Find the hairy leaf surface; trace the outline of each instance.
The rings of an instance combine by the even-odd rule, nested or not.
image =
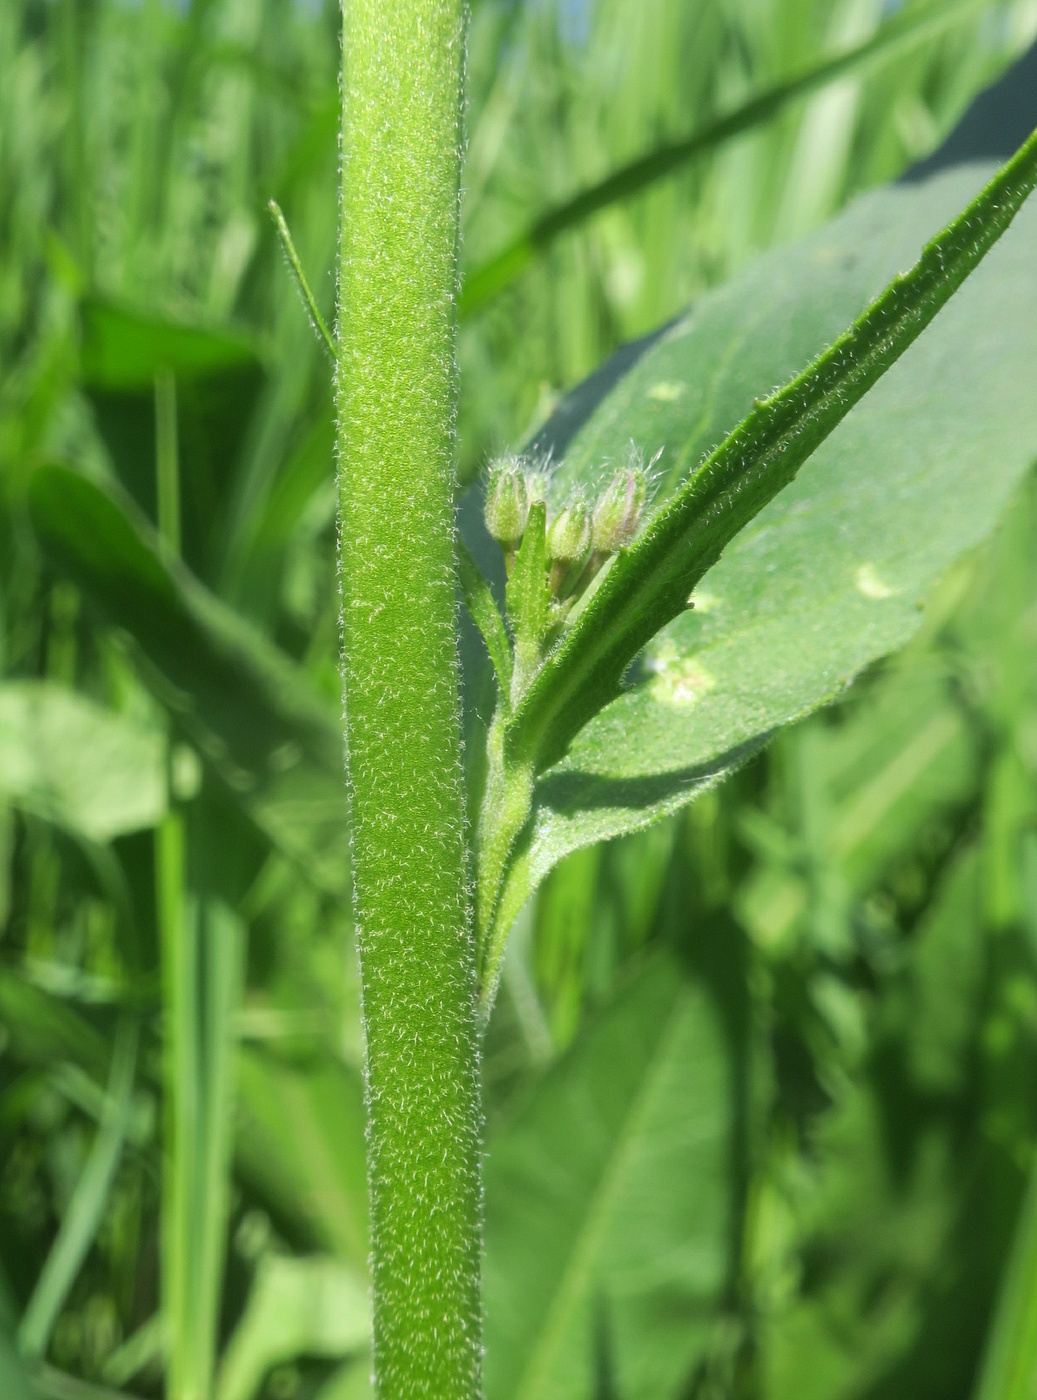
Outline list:
[[[761,744],[773,730],[836,697],[867,664],[904,643],[918,625],[925,598],[954,559],[988,534],[1037,449],[1037,399],[1030,390],[1037,367],[1037,208],[1030,207],[936,321],[821,446],[795,480],[752,521],[695,588],[695,607],[664,628],[638,659],[624,694],[584,727],[565,758],[539,780],[534,818],[518,853],[502,905],[502,922],[567,851],[635,828],[683,804]],[[897,273],[912,265],[926,239],[968,201],[990,172],[971,166],[919,185],[894,187],[869,196],[804,244],[767,256],[730,284],[704,298],[643,356],[579,431],[559,472],[572,485],[598,484],[633,440],[649,454],[663,448],[655,501],[663,502],[718,439],[752,409],[755,397],[781,383],[826,346]]]

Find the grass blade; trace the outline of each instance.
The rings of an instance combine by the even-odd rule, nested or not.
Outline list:
[[[799,101],[849,73],[862,71],[936,35],[986,6],[988,0],[959,0],[958,4],[917,7],[889,21],[869,40],[766,90],[742,106],[710,122],[684,138],[657,147],[540,215],[519,237],[466,277],[459,308],[463,316],[471,315],[511,282],[561,235],[605,209],[639,193],[722,144],[771,120],[792,103]]]
[[[784,388],[762,400],[695,471],[630,549],[617,556],[601,585],[543,665],[509,723],[505,739],[508,761],[543,769],[559,759],[581,726],[620,692],[623,670],[658,630],[685,608],[690,591],[733,538],[796,474],[805,461],[924,330],[1007,229],[1037,182],[1037,131],[974,200],[926,246],[912,271],[895,279],[850,328]]]
[[[113,1047],[107,1093],[100,1125],[92,1150],[24,1314],[19,1330],[19,1346],[25,1355],[36,1358],[45,1354],[51,1332],[101,1223],[122,1152],[132,1105],[139,1028],[135,1019],[127,1017],[120,1022]]]
[[[993,1316],[986,1354],[974,1395],[974,1400],[1030,1400],[1034,1392],[1034,1377],[1037,1373],[1037,1169],[1034,1168],[1021,1209],[1014,1246],[1009,1260],[1001,1296]]]

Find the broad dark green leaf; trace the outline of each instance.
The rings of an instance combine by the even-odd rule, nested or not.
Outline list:
[[[817,450],[797,479],[754,519],[695,588],[695,608],[664,628],[635,665],[628,689],[579,733],[566,757],[539,780],[534,816],[515,861],[499,917],[513,915],[547,870],[571,849],[636,828],[688,801],[786,724],[834,698],[868,663],[903,644],[917,628],[925,598],[953,560],[988,534],[1037,450],[1037,399],[1030,390],[1037,367],[1037,209],[1030,207],[935,323]],[[642,357],[577,434],[559,474],[572,485],[596,485],[633,439],[648,453],[663,449],[656,500],[665,501],[710,447],[752,408],[754,399],[822,350],[897,272],[911,266],[926,239],[969,200],[990,172],[984,168],[966,168],[918,185],[894,187],[867,197],[805,244],[767,256],[735,281],[704,298]]]
[[[0,685],[0,794],[7,800],[92,841],[104,842],[126,833],[154,826],[166,810],[165,741],[161,733],[148,729],[128,717],[110,711],[63,687],[50,682],[10,681]]]
[[[256,365],[256,352],[246,337],[222,331],[161,321],[99,298],[87,298],[81,306],[82,341],[80,363],[84,382],[92,388],[151,393],[157,372],[171,370],[179,379],[188,380]]]
[[[328,888],[342,890],[348,887],[348,856],[341,734],[332,709],[324,704],[301,671],[207,592],[184,568],[163,558],[153,534],[110,494],[74,471],[50,466],[34,473],[30,488],[30,507],[35,530],[51,562],[75,581],[108,619],[131,636],[143,677],[209,763],[266,834]]]
[[[487,1163],[486,1382],[489,1400],[589,1400],[594,1393],[595,1353],[601,1328],[606,1327],[620,1394],[627,1400],[667,1400],[675,1394],[704,1343],[727,1268],[731,1179],[729,1172],[731,1089],[722,1031],[714,1006],[672,961],[653,962],[576,1042],[571,1052],[550,1071],[515,1117],[490,1138]]]

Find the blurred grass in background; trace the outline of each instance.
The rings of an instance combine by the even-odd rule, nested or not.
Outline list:
[[[271,0],[4,0],[0,17],[0,1378],[67,1400],[162,1393],[159,1278],[179,1267],[198,1314],[164,1345],[206,1376],[204,1298],[221,1284],[216,1400],[364,1395],[367,1386],[363,1111],[338,741],[331,406],[328,367],[287,272],[265,206],[281,203],[325,316],[333,309],[338,39],[336,6]],[[834,710],[792,730],[719,792],[645,834],[568,858],[521,917],[487,1048],[490,1400],[519,1391],[497,1354],[548,1354],[541,1297],[580,1299],[566,1346],[593,1348],[530,1395],[818,1399],[964,1396],[1026,1308],[1037,1230],[1020,1210],[1037,1135],[1037,493],[1029,486],[997,540],[955,571],[908,652],[864,678]],[[768,246],[798,236],[935,147],[969,100],[1034,37],[1037,4],[992,4],[930,41],[842,79],[567,234],[462,326],[461,470],[471,479],[492,451],[524,441],[568,387]],[[477,269],[554,203],[870,35],[899,8],[877,0],[476,0],[472,14],[464,259]],[[649,1012],[598,1015],[659,944],[677,949],[715,1014],[717,1033],[663,1066],[654,1119],[616,1107],[616,1141],[543,1204],[508,1197],[509,1163],[563,1150],[565,1097],[599,1076],[605,1098]],[[197,951],[198,1063],[162,1057],[173,1004],[161,971],[155,832],[169,829],[170,794],[186,826],[186,897]],[[666,1244],[707,1205],[724,1232],[699,1316],[668,1315]],[[44,560],[27,514],[28,480],[56,462],[76,465],[101,490],[67,498],[67,567]],[[194,1106],[192,1201],[215,1211],[210,1223],[161,1199],[171,1097]],[[158,520],[162,453],[179,466],[184,576],[136,522]],[[667,1123],[715,1117],[725,1161],[666,1158]],[[111,564],[111,587],[86,598],[75,584],[77,547]],[[210,1187],[233,1150],[226,1249]],[[615,1185],[636,1158],[655,1224]],[[549,1258],[524,1237],[531,1209],[553,1242]],[[618,1353],[634,1357],[634,1390],[617,1388]],[[1030,1392],[1006,1389],[989,1370],[981,1400]],[[238,1045],[235,1091],[222,1061],[232,1037]],[[614,1287],[625,1301],[612,1319],[598,1292]]]

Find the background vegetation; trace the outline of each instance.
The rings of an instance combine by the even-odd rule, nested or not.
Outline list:
[[[331,408],[328,367],[288,274],[264,205],[281,203],[326,317],[333,303],[338,47],[336,6],[268,0],[4,0],[0,17],[0,1371],[6,1393],[86,1399],[163,1393],[163,1356],[191,1400],[362,1396],[368,1389],[364,1145],[338,726]],[[1022,1396],[1006,1362],[1037,1295],[1037,1196],[1025,1207],[1037,1124],[1037,485],[1026,485],[999,535],[947,577],[912,646],[678,817],[563,861],[520,917],[486,1048],[489,1397],[751,1397],[755,1400]],[[863,189],[896,176],[935,146],[968,102],[1035,35],[1037,7],[1019,1],[974,9],[933,40],[848,75],[561,237],[500,294],[469,314],[462,330],[462,472],[472,480],[490,453],[529,438],[565,392],[624,342],[656,327],[763,249],[807,233]],[[873,0],[477,0],[472,17],[464,258],[478,269],[550,204],[872,34],[895,7]],[[484,703],[473,635],[467,641],[469,750],[479,752]],[[182,915],[194,964],[171,977],[168,930]]]

